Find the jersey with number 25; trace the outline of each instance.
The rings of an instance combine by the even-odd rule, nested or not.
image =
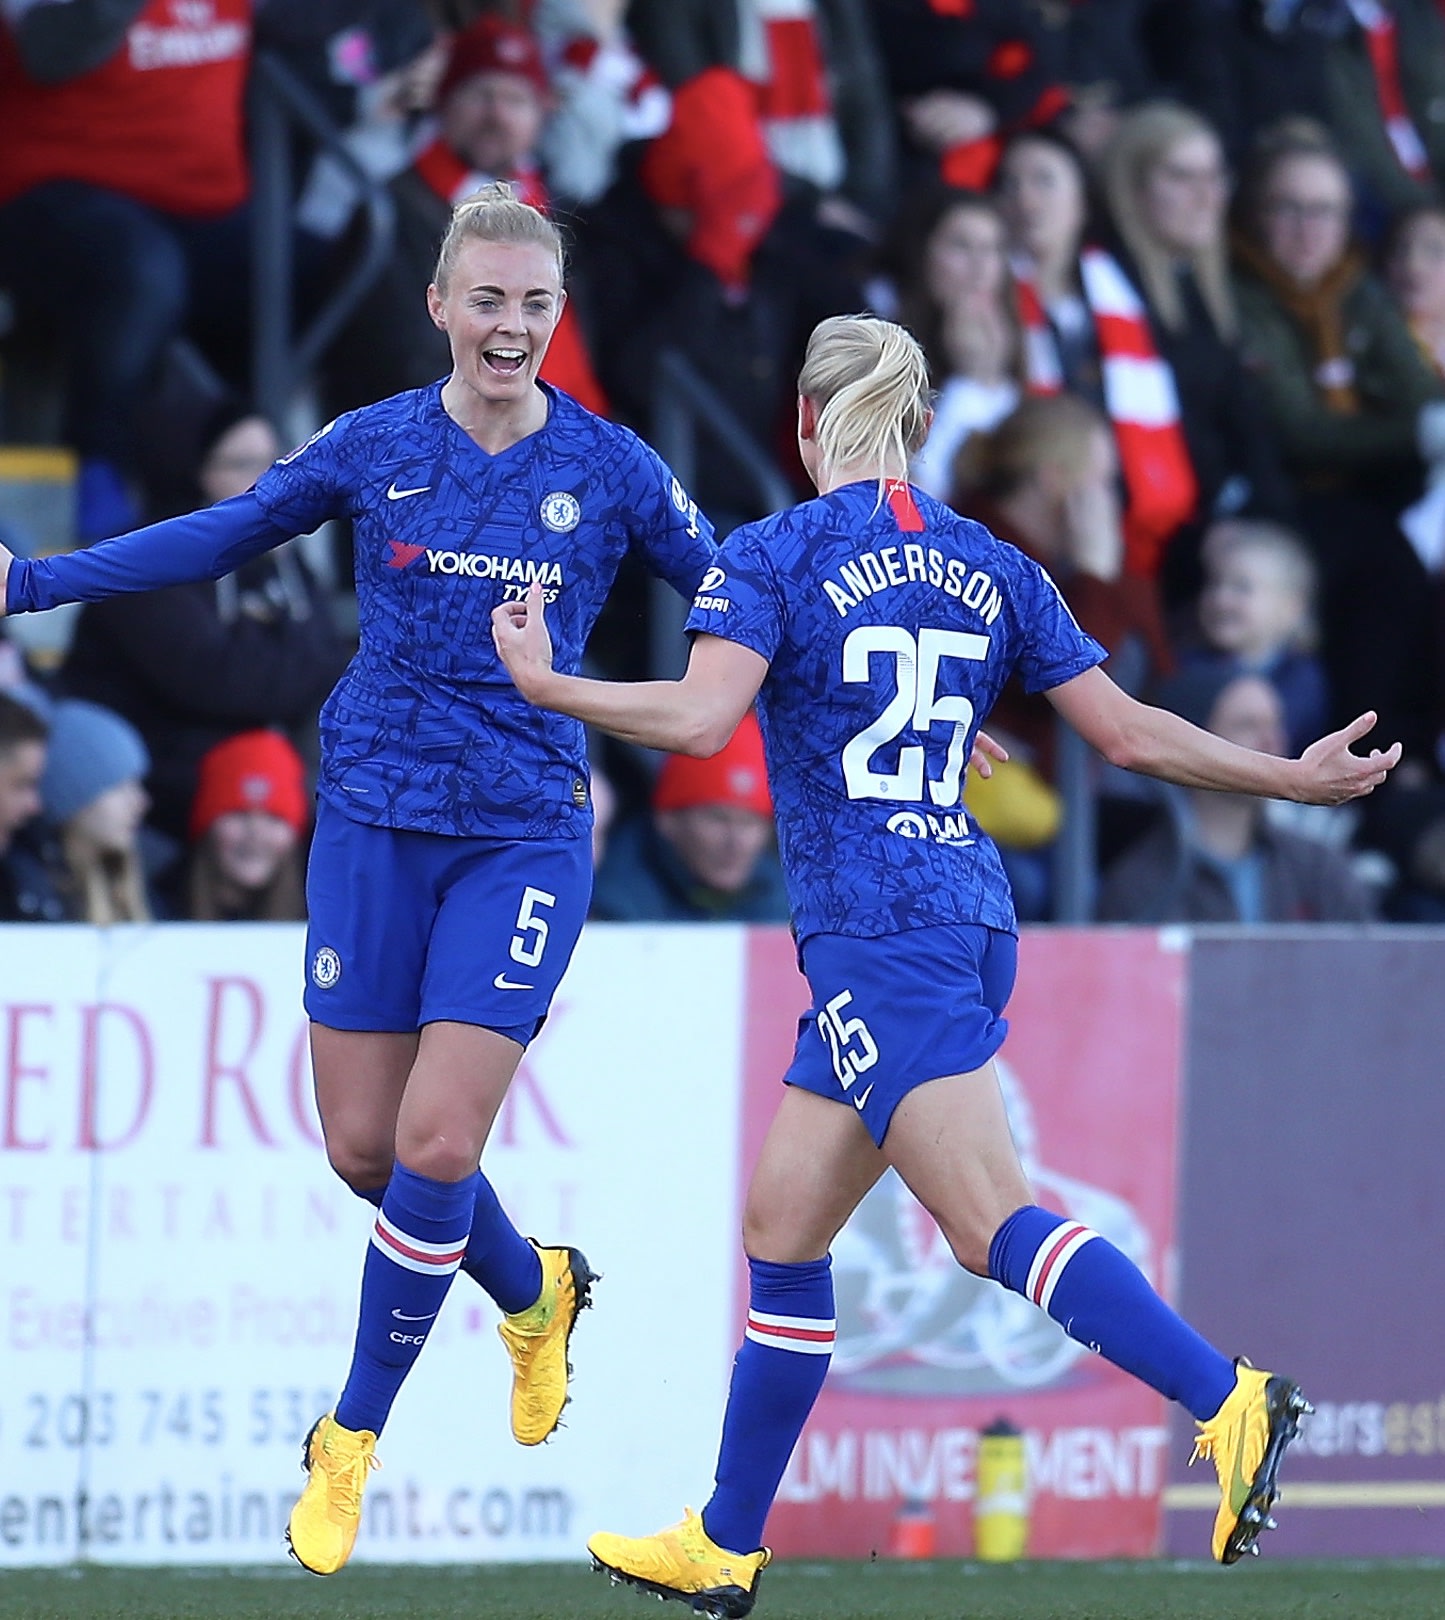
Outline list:
[[[686,627],[748,646],[770,662],[757,702],[798,941],[820,932],[870,937],[944,923],[978,923],[1012,932],[1017,927],[1012,899],[997,850],[966,813],[962,790],[975,732],[1015,670],[1031,693],[1058,686],[1105,660],[1106,650],[1079,628],[1045,570],[985,528],[900,482],[880,501],[876,481],[852,484],[731,533],[696,598]]]

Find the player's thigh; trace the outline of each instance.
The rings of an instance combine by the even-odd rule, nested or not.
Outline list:
[[[785,1264],[817,1259],[826,1254],[840,1229],[887,1165],[855,1111],[802,1089],[787,1086],[770,1127],[750,1183],[744,1209],[743,1234],[745,1251],[754,1258]]]
[[[415,1034],[420,1026],[420,995],[429,944],[442,896],[437,879],[457,841],[356,822],[323,801],[319,805],[307,870],[306,1012],[313,1022],[338,1031]]]
[[[313,1022],[309,1029],[316,1099],[329,1159],[341,1178],[356,1189],[367,1190],[386,1184],[394,1158],[398,1116],[404,1091],[417,1054],[418,1033],[338,1030]]]
[[[896,1106],[881,1152],[938,1224],[959,1262],[973,1273],[987,1275],[989,1242],[1007,1216],[1033,1199],[1012,1137],[994,1064],[990,1061],[974,1072],[933,1079],[909,1091]]]
[[[396,1158],[417,1173],[442,1181],[459,1181],[476,1169],[486,1141],[524,1049],[521,1044],[490,1029],[467,1023],[440,1021],[427,1024],[421,1032],[416,1057],[407,1080],[396,1124]]]
[[[525,1048],[542,1024],[580,936],[591,894],[592,867],[589,839],[475,841],[448,872],[427,946],[419,998],[419,1023],[466,1023],[490,1030]]]

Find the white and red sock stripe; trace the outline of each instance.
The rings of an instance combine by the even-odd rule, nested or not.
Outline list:
[[[782,1350],[811,1355],[831,1355],[836,1337],[836,1318],[825,1319],[777,1315],[749,1309],[744,1337],[758,1343]]]
[[[1098,1236],[1095,1232],[1077,1222],[1065,1221],[1053,1229],[1037,1249],[1029,1270],[1025,1287],[1026,1297],[1041,1308],[1048,1311],[1053,1294],[1069,1263],[1083,1246]]]
[[[467,1236],[444,1243],[426,1242],[402,1231],[383,1213],[379,1212],[371,1237],[371,1243],[390,1259],[405,1268],[421,1274],[438,1277],[455,1273],[466,1251]]]

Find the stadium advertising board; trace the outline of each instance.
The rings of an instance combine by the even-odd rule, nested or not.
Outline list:
[[[1354,931],[1314,929],[1256,935],[1212,931],[1196,938],[1192,952],[1180,1283],[1184,1309],[1220,1346],[1296,1376],[1316,1405],[1286,1463],[1279,1531],[1264,1549],[1271,1557],[1439,1557],[1445,1548],[1445,1294],[1441,1286],[1445,1233],[1445,1083],[1445,997],[1441,994],[1445,933],[1427,929]],[[1215,1501],[1178,1467],[1184,1424],[1172,1450],[1167,1548],[1196,1557]]]
[[[282,1527],[301,1484],[298,1448],[312,1419],[331,1404],[348,1359],[370,1212],[328,1172],[314,1115],[299,998],[300,929],[191,926],[113,931],[31,927],[0,932],[0,1563],[269,1561],[283,1558]],[[508,1367],[490,1305],[465,1277],[458,1280],[380,1446],[384,1466],[368,1490],[357,1557],[393,1561],[576,1558],[586,1533],[604,1524],[641,1529],[664,1521],[706,1481],[731,1352],[742,936],[734,930],[592,929],[514,1088],[488,1156],[493,1180],[524,1231],[581,1241],[604,1279],[577,1331],[575,1421],[535,1452],[516,1447],[507,1429]],[[666,1277],[667,1311],[657,1310],[658,1276]]]
[[[769,1543],[784,1555],[851,1556],[932,1549],[942,1556],[972,1554],[980,1432],[1001,1417],[1023,1432],[1030,1495],[1028,1549],[1035,1556],[1144,1555],[1159,1543],[1168,1436],[1163,1400],[1083,1349],[1021,1298],[958,1270],[936,1226],[889,1171],[869,1195],[834,1247],[838,1344],[824,1391],[794,1455],[768,1526]],[[1128,1252],[1157,1284],[1171,1276],[1184,956],[1160,935],[1039,931],[1025,936],[1001,1070],[1014,1135],[1040,1201],[1095,1228]],[[785,937],[755,934],[752,945],[744,1136],[746,1169],[757,1154],[807,999]]]

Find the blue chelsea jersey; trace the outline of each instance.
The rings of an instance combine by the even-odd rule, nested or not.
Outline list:
[[[658,457],[632,432],[588,413],[567,396],[549,389],[550,415],[544,428],[496,456],[488,455],[446,414],[436,384],[342,416],[263,474],[253,493],[274,526],[302,533],[337,515],[353,520],[360,649],[322,711],[320,793],[351,819],[428,832],[515,838],[583,835],[591,823],[584,732],[579,722],[528,706],[496,657],[489,623],[494,606],[542,586],[557,668],[573,674],[621,559],[635,547],[647,565],[689,598],[716,555],[711,526]]]
[[[1031,693],[1050,689],[1104,661],[1107,652],[1079,628],[1050,578],[1037,564],[978,524],[898,483],[880,503],[876,482],[851,484],[730,534],[695,600],[687,627],[748,646],[771,664],[757,701],[795,925],[800,942],[817,933],[875,936],[938,924],[975,922],[1011,932],[1017,927],[1012,899],[997,849],[968,817],[961,798],[975,732],[1015,669]]]

